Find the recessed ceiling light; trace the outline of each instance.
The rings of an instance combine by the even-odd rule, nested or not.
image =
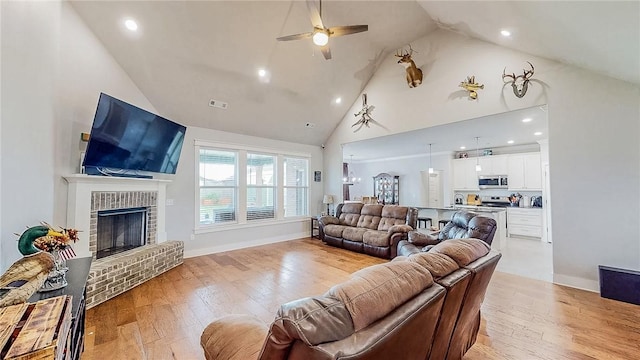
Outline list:
[[[514,140],[510,140],[506,143],[511,144],[515,143],[514,142]]]
[[[138,27],[137,22],[132,19],[128,19],[126,20],[125,21],[125,25],[128,30],[133,31],[137,31]]]
[[[521,122],[526,123],[530,122],[533,120],[530,118],[526,118],[521,120],[523,121]]]
[[[335,100],[335,102],[336,104],[340,104],[342,101],[341,97],[337,97]]]
[[[462,150],[466,149],[466,147],[464,146],[460,146],[461,151]]]
[[[507,30],[501,30],[501,32],[500,32],[502,36],[507,37],[511,36],[511,32]]]
[[[535,132],[534,134],[535,136],[539,136],[542,135],[542,132]]]
[[[261,77],[265,77],[267,74],[266,70],[264,69],[259,69],[258,71],[258,75]]]

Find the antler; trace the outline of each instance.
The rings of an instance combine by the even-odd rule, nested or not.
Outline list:
[[[515,73],[510,74],[512,75],[508,75],[504,72],[506,71],[506,66],[503,70],[503,72],[502,76],[503,82],[507,83],[515,81],[516,77]],[[510,78],[510,80],[505,80],[505,78]]]
[[[534,74],[534,67],[531,63],[527,61],[531,67],[531,70],[529,71],[525,69],[523,69],[524,72],[523,77],[526,81],[527,80]]]
[[[411,57],[413,53],[413,50],[410,44],[408,44],[409,46],[410,52],[406,55],[409,55]]]

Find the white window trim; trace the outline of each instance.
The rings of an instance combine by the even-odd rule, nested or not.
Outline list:
[[[312,157],[310,153],[295,152],[273,148],[249,146],[241,144],[210,141],[194,139],[195,159],[195,183],[194,234],[198,234],[246,228],[299,222],[308,219],[309,215],[284,217],[284,184],[278,179],[284,179],[284,157],[304,158],[308,160]],[[236,210],[237,217],[236,221],[224,223],[217,225],[200,225],[199,213],[200,209],[200,191],[199,176],[200,148],[211,148],[219,150],[229,150],[238,151],[237,172],[237,198],[238,204]],[[277,157],[276,171],[277,175],[276,194],[276,214],[275,219],[268,219],[247,221],[247,208],[246,204],[247,198],[246,190],[247,178],[246,170],[247,152],[273,155]],[[309,199],[310,179],[307,175],[307,206],[306,213],[309,214]],[[306,171],[309,172],[310,162]]]

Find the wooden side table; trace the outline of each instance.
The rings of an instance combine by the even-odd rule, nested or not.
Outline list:
[[[67,265],[70,269],[65,276],[69,284],[65,287],[57,290],[46,292],[35,292],[28,300],[28,302],[35,302],[41,300],[63,295],[72,295],[72,306],[71,310],[72,320],[70,335],[70,346],[68,354],[64,359],[76,360],[80,358],[84,348],[85,308],[86,284],[92,260],[91,256],[83,258],[75,258],[67,260]]]
[[[309,219],[311,219],[311,238],[321,239],[320,238],[320,233],[318,217],[317,216],[313,216]]]

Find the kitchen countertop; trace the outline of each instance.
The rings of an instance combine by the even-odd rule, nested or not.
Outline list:
[[[429,210],[450,211],[454,211],[460,209],[467,209],[479,212],[499,212],[506,211],[507,207],[491,207],[479,205],[454,205],[456,206],[442,207],[425,207],[417,206],[416,208],[420,210]]]

